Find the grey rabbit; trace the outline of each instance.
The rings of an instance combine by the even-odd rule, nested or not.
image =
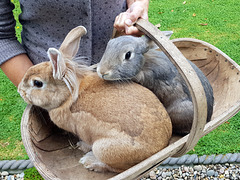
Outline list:
[[[190,132],[193,120],[193,116],[194,112],[192,100],[189,90],[186,83],[176,68],[167,56],[163,52],[156,49],[156,44],[150,39],[147,36],[137,37],[126,35],[109,40],[106,49],[101,60],[97,66],[97,72],[100,77],[106,80],[132,80],[146,87],[155,93],[155,94],[164,105],[171,119],[173,127],[173,133],[183,135],[187,134]],[[214,100],[212,88],[207,78],[197,66],[188,60],[188,61],[196,72],[202,83],[206,95],[208,112],[207,113],[207,123],[211,120],[213,109]]]

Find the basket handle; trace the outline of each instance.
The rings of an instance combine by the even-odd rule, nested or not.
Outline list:
[[[207,102],[204,90],[200,80],[195,72],[192,67],[183,55],[173,43],[165,36],[163,34],[159,29],[148,21],[147,20],[139,19],[135,24],[136,27],[145,34],[153,40],[159,47],[168,57],[176,67],[186,82],[188,87],[191,94],[192,99],[194,108],[194,118],[191,130],[187,141],[184,145],[174,156],[179,156],[185,153],[194,148],[198,141],[202,136],[204,127],[206,123],[207,115]]]

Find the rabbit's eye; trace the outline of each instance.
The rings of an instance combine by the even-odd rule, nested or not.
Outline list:
[[[34,86],[38,88],[41,88],[43,86],[43,82],[36,80],[34,80],[33,83]]]
[[[125,59],[128,60],[129,60],[131,56],[131,52],[129,50],[125,55]]]

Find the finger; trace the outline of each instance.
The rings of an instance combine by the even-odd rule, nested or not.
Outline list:
[[[126,26],[125,29],[125,33],[128,35],[140,36],[144,34],[145,33],[143,33],[140,31],[134,26],[129,26],[131,27]]]
[[[127,17],[126,13],[122,13],[120,14],[115,18],[114,27],[118,30],[120,31],[125,29],[125,20]]]

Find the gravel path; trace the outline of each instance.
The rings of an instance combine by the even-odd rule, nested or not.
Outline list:
[[[2,171],[2,173],[0,170],[0,180],[24,180],[24,173],[16,174],[10,174],[6,171]]]
[[[236,164],[226,163],[225,164],[203,165],[195,165],[189,166],[185,165],[177,166],[170,166],[168,165],[164,166],[160,166],[151,171],[143,178],[140,180],[240,180],[240,164]],[[24,173],[16,174],[10,174],[6,171],[0,171],[0,180],[23,180],[24,178]]]
[[[227,163],[225,164],[205,165],[201,165],[187,166],[183,165],[179,166],[160,166],[151,171],[143,178],[140,180],[211,180],[240,180],[240,165],[238,164],[231,164]]]

